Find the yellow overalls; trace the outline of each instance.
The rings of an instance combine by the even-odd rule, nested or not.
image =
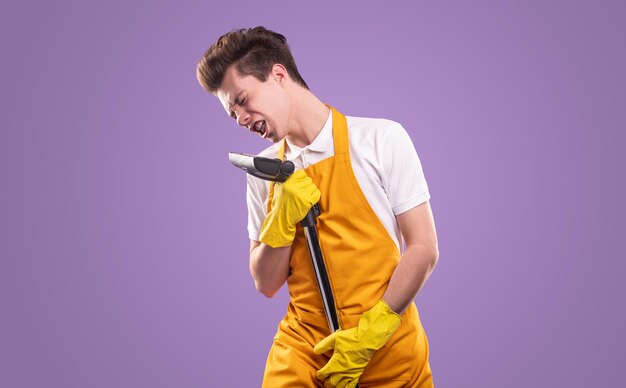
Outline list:
[[[361,315],[372,307],[383,295],[401,255],[395,243],[369,204],[361,190],[353,172],[350,157],[346,117],[331,107],[334,145],[334,155],[308,167],[305,171],[321,191],[320,207],[321,213],[317,220],[319,239],[334,294],[341,327],[348,328],[356,326]],[[324,387],[315,377],[316,371],[326,364],[329,359],[327,355],[314,355],[313,348],[318,342],[330,334],[303,231],[299,224],[292,247],[288,283],[290,299],[287,313],[280,323],[267,360],[263,388],[304,387]],[[376,352],[359,380],[360,388],[377,387],[433,387],[432,376],[428,361],[428,342],[413,301],[402,315],[402,324],[383,348]],[[284,159],[284,140],[277,157]],[[268,211],[273,193],[273,184],[269,191]]]

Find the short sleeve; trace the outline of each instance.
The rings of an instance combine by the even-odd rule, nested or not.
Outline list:
[[[248,222],[247,227],[249,240],[259,241],[260,230],[267,215],[266,208],[267,199],[269,191],[269,182],[254,176],[250,174],[246,174],[247,179],[246,200],[248,211]],[[258,156],[264,157],[275,158],[280,147],[281,143],[279,142],[273,144],[259,153]]]
[[[250,240],[259,241],[260,231],[262,225],[266,217],[266,210],[265,205],[268,189],[267,185],[264,181],[249,174],[246,174],[247,178],[247,184],[246,197],[248,212],[248,223],[247,227]]]
[[[403,127],[399,124],[394,122],[385,133],[382,144],[383,148],[377,153],[382,157],[383,175],[381,180],[390,202],[394,214],[399,215],[429,200],[430,194],[421,163],[411,138]]]

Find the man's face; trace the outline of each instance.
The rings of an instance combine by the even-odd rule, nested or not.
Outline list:
[[[289,116],[291,105],[291,100],[280,80],[275,74],[270,74],[264,83],[253,76],[241,76],[232,65],[226,72],[222,84],[215,94],[223,105],[227,113],[240,125],[268,140],[278,142],[288,134]]]

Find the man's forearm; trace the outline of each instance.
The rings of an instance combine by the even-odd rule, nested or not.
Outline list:
[[[437,250],[429,246],[417,244],[408,245],[391,278],[387,289],[382,298],[389,306],[392,310],[400,314],[404,311],[424,285],[430,276],[435,266],[438,259],[438,255]]]
[[[255,283],[257,290],[268,297],[273,297],[286,281],[289,273],[289,266],[291,246],[277,248],[273,248],[265,244],[254,241],[251,242],[250,261],[250,271]]]

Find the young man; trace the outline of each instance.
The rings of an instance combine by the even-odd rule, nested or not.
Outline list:
[[[200,84],[219,99],[228,114],[240,125],[275,144],[261,152],[261,156],[285,158],[295,162],[297,171],[284,184],[271,184],[249,175],[247,197],[249,214],[250,270],[258,291],[271,298],[287,281],[290,295],[288,310],[280,324],[267,360],[263,387],[355,387],[433,387],[432,376],[428,361],[428,343],[413,300],[432,272],[438,259],[438,246],[428,190],[419,159],[408,135],[401,125],[388,120],[347,117],[321,102],[310,90],[298,71],[284,36],[261,27],[230,31],[207,50],[196,69]],[[320,242],[327,266],[342,329],[332,334],[327,323],[303,232],[298,224],[317,201],[322,209],[317,223]]]

